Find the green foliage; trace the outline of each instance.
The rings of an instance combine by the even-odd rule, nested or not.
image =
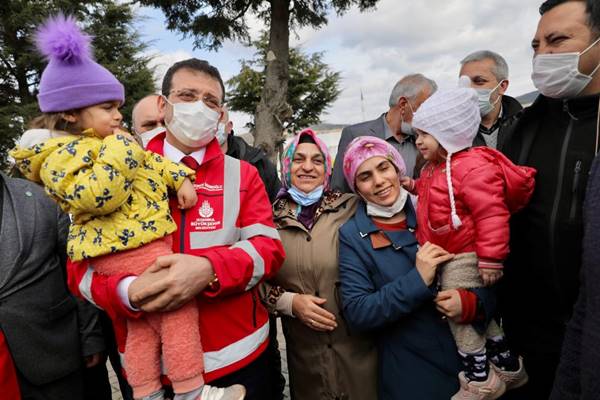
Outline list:
[[[339,72],[334,72],[322,61],[323,53],[305,54],[298,48],[291,48],[289,56],[289,74],[287,102],[291,107],[293,112],[292,117],[283,125],[288,131],[295,132],[307,126],[319,123],[322,112],[338,97],[341,92],[339,88],[340,77]],[[241,60],[242,65],[240,73],[227,81],[228,89],[228,106],[230,110],[254,115],[261,96],[265,79],[266,57],[268,49],[268,37],[264,32],[260,39],[252,44],[258,49],[252,60]],[[255,123],[251,122],[250,127]]]
[[[327,15],[331,10],[340,15],[347,11],[351,6],[356,5],[363,11],[374,7],[378,0],[333,0],[329,1],[317,0],[233,0],[229,1],[211,0],[139,0],[139,3],[159,8],[164,12],[167,19],[167,29],[181,32],[186,37],[193,37],[195,48],[219,49],[225,40],[234,40],[249,43],[250,39],[247,22],[247,16],[253,14],[268,23],[271,2],[278,1],[287,3],[290,9],[290,26],[294,28],[309,26],[318,29],[327,23]]]
[[[47,17],[60,11],[74,16],[83,23],[83,28],[94,37],[93,42],[96,60],[110,70],[124,84],[126,91],[126,103],[122,110],[125,122],[129,126],[131,108],[136,101],[155,90],[152,73],[147,64],[150,59],[142,54],[146,47],[141,41],[133,26],[135,16],[130,3],[107,0],[93,1],[29,0],[2,0],[0,6],[0,169],[6,168],[7,151],[14,146],[15,140],[23,133],[31,119],[39,114],[36,97],[41,73],[46,63],[37,52],[33,43],[33,35],[36,29]]]

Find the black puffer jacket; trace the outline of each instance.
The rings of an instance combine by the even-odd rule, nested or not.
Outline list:
[[[506,141],[506,138],[511,136],[517,124],[518,120],[522,113],[523,108],[519,102],[514,98],[503,94],[502,99],[502,117],[500,118],[499,125],[497,148],[499,151],[503,151],[504,145]],[[473,146],[486,146],[485,140],[481,132],[478,132],[473,142]]]
[[[270,201],[272,204],[281,186],[276,168],[261,149],[251,146],[245,142],[242,138],[231,133],[227,137],[227,142],[228,148],[226,154],[234,158],[248,162],[256,168],[265,186]]]
[[[519,352],[533,352],[537,354],[559,354],[566,326],[579,291],[579,272],[582,259],[583,216],[582,209],[588,176],[595,154],[597,139],[597,124],[599,96],[595,95],[567,100],[560,100],[539,96],[531,107],[525,109],[512,134],[506,140],[503,151],[516,163],[533,167],[538,170],[535,191],[528,206],[512,217],[511,224],[510,254],[505,263],[505,276],[500,282],[499,301],[507,337]]]

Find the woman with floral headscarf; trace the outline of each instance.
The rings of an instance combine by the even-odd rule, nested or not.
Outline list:
[[[353,332],[373,332],[379,351],[378,399],[383,400],[410,399],[447,400],[459,389],[457,376],[460,366],[455,343],[447,323],[436,308],[445,310],[450,317],[459,319],[463,323],[483,322],[493,312],[490,295],[485,288],[479,288],[458,297],[458,290],[437,293],[435,282],[438,267],[454,257],[441,247],[426,242],[420,249],[415,235],[416,221],[415,211],[406,191],[400,184],[400,179],[405,173],[405,164],[399,153],[387,142],[378,138],[365,136],[357,138],[350,144],[344,158],[343,171],[348,184],[362,200],[357,206],[355,215],[339,230],[339,265],[344,316]]]
[[[266,302],[271,311],[281,315],[286,344],[291,398],[299,400],[310,399],[334,399],[355,400],[376,399],[376,349],[369,338],[348,333],[340,308],[338,266],[338,229],[354,212],[356,205],[355,195],[329,191],[328,183],[331,172],[331,160],[326,146],[313,131],[307,129],[298,134],[286,150],[283,161],[282,176],[283,188],[274,204],[274,217],[286,254],[285,262],[278,274],[270,283],[267,290]]]

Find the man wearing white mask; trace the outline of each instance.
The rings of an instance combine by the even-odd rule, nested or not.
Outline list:
[[[471,87],[478,92],[480,112],[482,120],[477,134],[473,142],[473,146],[487,146],[501,151],[506,137],[510,136],[523,108],[518,101],[512,97],[504,95],[509,85],[509,69],[504,57],[492,51],[484,50],[474,52],[468,55],[460,62],[461,66],[459,77],[466,76],[471,80]]]
[[[270,399],[272,386],[268,358],[265,352],[268,344],[269,328],[268,315],[257,294],[257,284],[275,275],[283,262],[284,251],[273,223],[271,207],[263,184],[255,168],[246,162],[224,155],[216,138],[217,126],[223,117],[224,85],[218,70],[203,60],[189,59],[174,64],[165,75],[159,100],[159,117],[165,121],[166,131],[153,138],[146,148],[173,161],[181,162],[196,171],[195,187],[198,198],[197,204],[189,210],[178,210],[176,199],[171,202],[171,216],[179,228],[173,235],[173,255],[158,258],[155,264],[138,277],[127,277],[116,280],[94,273],[93,266],[83,263],[68,265],[70,289],[86,298],[113,315],[135,317],[138,312],[158,312],[176,309],[195,298],[199,309],[199,325],[204,353],[204,378],[216,391],[189,398],[212,399],[228,399],[219,388],[239,383],[246,387],[246,400]],[[123,350],[126,333],[116,328],[119,350]]]
[[[132,111],[132,120],[133,130],[141,139],[143,143],[143,147],[146,147],[148,143],[152,138],[160,133],[165,131],[164,123],[159,116],[158,102],[160,96],[157,94],[151,94],[144,97],[135,104]]]
[[[529,205],[511,219],[511,252],[505,263],[504,278],[500,281],[499,304],[506,333],[516,351],[522,354],[530,379],[527,385],[510,393],[509,399],[545,399],[549,397],[558,363],[566,326],[579,291],[579,273],[582,257],[583,220],[582,209],[590,168],[598,147],[598,110],[600,103],[600,74],[596,71],[600,63],[600,3],[596,0],[548,0],[540,6],[541,17],[532,44],[534,52],[532,81],[541,93],[531,107],[525,109],[511,137],[507,138],[503,151],[516,163],[533,167],[537,170],[535,191]]]
[[[344,192],[350,192],[350,188],[345,181],[343,173],[343,160],[346,149],[352,140],[360,136],[375,136],[387,141],[397,149],[405,161],[407,175],[412,177],[422,164],[422,159],[418,160],[418,152],[415,145],[415,135],[412,129],[411,122],[414,114],[421,104],[437,90],[437,83],[421,74],[410,74],[400,79],[393,88],[389,98],[389,110],[377,119],[363,122],[345,127],[342,131],[341,137],[339,142],[331,179],[331,188]]]

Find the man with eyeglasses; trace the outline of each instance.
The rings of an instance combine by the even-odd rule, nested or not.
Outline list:
[[[173,234],[174,255],[157,258],[155,265],[139,276],[114,279],[95,274],[92,266],[82,263],[69,265],[71,289],[103,308],[113,317],[126,316],[133,318],[140,312],[158,312],[176,309],[194,298],[199,308],[199,325],[204,354],[205,381],[212,386],[221,387],[243,384],[247,392],[246,399],[270,399],[274,383],[270,381],[268,359],[265,353],[268,344],[269,328],[268,314],[257,293],[257,283],[274,276],[283,262],[284,251],[272,221],[271,207],[263,184],[255,168],[249,164],[223,154],[215,137],[218,122],[223,118],[224,85],[217,69],[204,60],[191,59],[175,63],[165,75],[158,104],[161,119],[165,121],[166,131],[153,138],[148,144],[147,149],[175,161],[184,163],[196,171],[195,186],[199,201],[192,209],[178,210],[176,198],[171,202],[171,214],[179,229]],[[124,349],[126,334],[121,327],[116,327],[120,351]],[[218,394],[202,394],[202,398],[226,399]]]
[[[505,139],[512,133],[523,108],[516,99],[505,94],[509,84],[509,70],[507,62],[500,54],[487,50],[473,52],[466,56],[461,62],[459,77],[465,76],[469,79],[471,87],[478,92],[481,121],[479,130],[473,142],[473,146],[487,146],[502,151]]]
[[[421,74],[412,74],[404,77],[397,82],[392,91],[389,100],[389,110],[376,119],[345,127],[342,132],[338,146],[331,179],[331,187],[342,192],[351,192],[345,180],[343,173],[343,160],[346,149],[353,139],[360,136],[375,136],[387,141],[393,145],[401,154],[406,164],[406,174],[413,177],[422,165],[422,157],[417,158],[418,152],[415,145],[415,137],[411,124],[414,113],[426,99],[430,97],[437,89],[437,84],[432,80],[427,78]]]

